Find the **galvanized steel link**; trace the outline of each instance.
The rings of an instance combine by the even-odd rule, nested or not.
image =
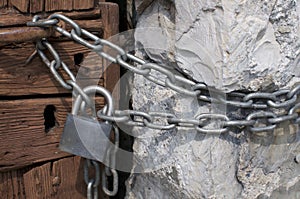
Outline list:
[[[218,131],[226,132],[227,127],[235,127],[248,126],[253,132],[274,129],[274,125],[278,124],[285,121],[298,121],[295,114],[278,115],[274,114],[273,117],[268,119],[269,123],[265,128],[259,127],[249,127],[253,125],[253,121],[260,119],[259,115],[255,110],[264,110],[271,113],[274,108],[280,109],[293,107],[297,103],[298,95],[300,91],[300,84],[291,90],[284,89],[269,93],[265,92],[257,92],[251,93],[235,92],[224,94],[220,91],[208,87],[203,83],[194,82],[181,76],[175,75],[173,71],[154,63],[149,63],[135,56],[125,52],[123,49],[107,40],[102,39],[91,33],[79,27],[74,21],[67,17],[60,14],[52,14],[46,19],[41,19],[40,16],[35,16],[32,22],[27,23],[30,26],[35,26],[47,28],[52,27],[61,34],[68,37],[92,50],[96,51],[100,56],[114,63],[117,63],[129,70],[135,73],[143,76],[150,81],[157,84],[171,89],[181,94],[197,98],[198,100],[211,103],[220,103],[234,107],[248,110],[252,109],[255,111],[241,121],[235,120],[230,121],[230,118],[223,121],[225,127],[213,130]],[[198,131],[207,133],[212,132],[206,130],[201,127],[200,122],[195,118],[187,119],[167,118],[167,124],[154,124],[152,116],[147,113],[127,110],[119,113],[116,112],[114,116],[107,116],[99,111],[98,116],[104,120],[118,122],[122,122],[128,125],[137,126],[143,126],[156,129],[171,129],[177,127],[195,127]],[[37,51],[45,64],[49,67],[54,76],[65,89],[77,88],[74,78],[66,65],[60,59],[58,54],[46,39],[37,42]],[[56,70],[61,64],[64,70],[70,77],[72,82],[63,80]],[[71,25],[73,28],[70,32],[58,26],[60,20]],[[42,51],[46,49],[52,54],[54,60],[50,62],[46,55]],[[158,79],[152,75],[151,71],[155,71],[160,74],[164,80]],[[114,56],[103,51],[105,46],[108,48],[107,52],[113,51],[118,53]],[[81,92],[78,93],[83,96],[87,104],[89,101],[86,96]],[[211,90],[215,93],[220,93],[220,95],[210,95]],[[134,65],[127,63],[128,59],[136,64]],[[93,41],[92,43],[81,36],[84,36]],[[137,119],[139,116],[142,120]],[[290,113],[290,110],[285,111]]]
[[[116,155],[116,151],[119,146],[119,131],[115,124],[120,123],[130,126],[136,126],[154,129],[165,130],[169,130],[183,128],[195,130],[201,133],[208,134],[215,134],[226,133],[232,128],[247,129],[252,133],[273,131],[279,125],[284,122],[289,122],[292,124],[300,124],[300,118],[299,113],[300,105],[299,100],[300,84],[291,89],[283,89],[273,92],[255,92],[251,93],[239,92],[224,93],[213,88],[208,87],[205,83],[193,81],[177,74],[173,71],[167,68],[154,63],[150,63],[127,52],[123,49],[109,41],[102,39],[82,28],[71,19],[61,14],[52,14],[47,19],[43,19],[39,16],[34,16],[32,22],[28,22],[27,26],[33,26],[47,28],[53,28],[54,30],[80,44],[85,46],[95,52],[101,57],[119,65],[131,71],[136,74],[141,75],[150,81],[161,86],[171,89],[178,93],[186,96],[193,97],[203,102],[223,104],[233,108],[246,110],[249,114],[243,118],[230,118],[229,115],[213,113],[202,113],[190,118],[178,118],[174,113],[156,112],[146,112],[134,110],[113,110],[111,94],[103,88],[93,86],[83,89],[76,83],[75,77],[67,65],[61,59],[58,53],[48,41],[44,38],[36,43],[36,50],[41,59],[49,68],[55,79],[66,89],[75,89],[78,95],[74,104],[75,109],[73,111],[78,112],[80,107],[85,112],[85,105],[93,107],[92,101],[88,94],[93,90],[104,91],[104,95],[108,99],[107,104],[102,110],[99,110],[95,116],[105,121],[113,124],[115,136],[114,148],[109,148],[108,153],[109,161],[111,168],[106,167],[105,172],[102,173],[102,189],[107,195],[112,196],[116,194],[118,190],[118,175],[115,169]],[[98,198],[97,187],[99,183],[100,172],[98,162],[87,160],[84,170],[85,174],[85,181],[87,185],[87,198]],[[61,20],[71,25],[72,30],[68,31],[58,25]],[[107,184],[107,175],[112,175],[113,179],[113,190],[109,190]],[[57,70],[61,67],[69,77],[69,80],[64,80]],[[96,173],[95,178],[89,178],[89,167],[94,166]],[[53,59],[49,59],[44,52],[48,50]],[[164,78],[159,79],[152,72],[160,74],[158,76]],[[108,53],[108,52],[114,52],[115,56]]]

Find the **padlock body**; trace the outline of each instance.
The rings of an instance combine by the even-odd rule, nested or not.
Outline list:
[[[112,127],[109,123],[101,122],[89,118],[68,114],[68,116],[65,124],[63,133],[61,139],[59,148],[63,151],[79,156],[90,159],[99,161],[103,163],[107,162],[107,151],[108,147],[112,144],[109,139],[109,135]]]

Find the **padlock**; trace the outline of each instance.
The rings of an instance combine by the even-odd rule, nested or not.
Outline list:
[[[68,114],[68,116],[64,128],[60,143],[60,150],[79,156],[90,159],[97,160],[101,162],[104,162],[106,158],[105,155],[110,142],[109,137],[110,132],[112,127],[111,125],[105,122],[99,122],[96,120],[89,118]]]
[[[83,110],[82,105],[83,101],[81,95],[78,95],[75,100],[73,106],[72,113],[68,115],[64,128],[63,134],[62,134],[59,148],[63,151],[79,156],[89,159],[96,160],[101,162],[105,164],[109,164],[109,157],[107,157],[107,151],[113,144],[110,140],[110,134],[112,127],[111,123],[105,122],[101,122],[91,117],[87,117],[85,112],[82,114],[86,116],[81,116],[78,115],[79,109]],[[113,102],[112,98],[110,94],[105,88],[97,86],[89,86],[83,89],[84,94],[91,94],[92,92],[96,92],[101,94],[105,97],[107,104],[105,111],[107,116],[111,116],[113,109]]]

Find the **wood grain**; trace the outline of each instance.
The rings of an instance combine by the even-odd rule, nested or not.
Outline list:
[[[0,52],[0,72],[1,76],[0,81],[0,95],[5,96],[35,95],[40,94],[50,94],[68,93],[70,92],[63,88],[61,86],[53,76],[47,66],[42,62],[38,56],[34,58],[32,62],[27,65],[23,65],[34,50],[34,45],[28,43],[12,48],[3,48]],[[70,42],[54,42],[53,45],[61,57],[61,58],[71,69],[75,75],[79,69],[81,76],[81,81],[86,82],[91,81],[95,82],[99,81],[99,85],[103,85],[103,78],[100,74],[102,65],[101,60],[97,55],[91,56],[90,50],[80,45]],[[79,53],[83,53],[84,57],[83,63],[81,64],[81,68],[74,64],[74,56]],[[70,79],[64,72],[63,75],[64,79]],[[48,54],[47,54],[50,59],[52,57]],[[88,57],[88,60],[84,59]]]
[[[24,199],[26,198],[25,191],[23,175],[29,170],[31,169],[31,167],[27,167],[27,168],[16,170],[5,172],[0,172],[0,194],[2,199],[10,199],[14,198],[19,199]]]
[[[83,170],[84,160],[78,157],[71,157],[59,160],[52,163],[48,163],[41,166],[33,169],[24,174],[25,190],[26,198],[34,199],[47,198],[65,198],[86,199],[86,185],[84,181],[83,174]],[[103,199],[107,199],[108,197],[103,195],[103,193],[100,188],[101,184],[99,187],[99,198]]]
[[[78,0],[73,0],[73,9],[75,10],[79,10],[90,9],[94,7],[94,0],[84,0],[86,1]]]
[[[66,10],[71,11],[73,8],[73,0],[46,0],[45,3],[45,10],[46,12],[49,11]],[[81,1],[84,2],[86,1]]]
[[[113,3],[99,3],[99,7],[101,11],[101,13],[103,25],[105,27],[103,35],[104,39],[108,39],[112,36],[116,35],[119,31],[119,9],[117,4]],[[117,83],[120,78],[120,66],[116,64],[109,64],[108,62],[104,61],[104,66],[108,68],[105,69],[104,76],[105,80],[106,79],[105,83],[105,87],[114,94],[113,98],[117,100],[120,98],[119,93],[120,93],[119,89],[120,89],[118,84]],[[117,41],[116,41],[110,40],[114,43],[119,42]]]
[[[44,8],[44,0],[30,0],[30,13],[35,13],[45,11],[43,10]]]
[[[10,0],[10,3],[21,12],[25,13],[28,12],[29,4],[29,0]]]
[[[0,42],[3,43],[7,44],[8,43],[18,43],[32,41],[38,40],[38,39],[50,37],[53,33],[52,29],[44,29],[37,27],[12,27],[8,28],[1,28],[0,31]]]
[[[32,21],[32,16],[29,16],[16,13],[5,10],[5,12],[1,11],[3,12],[0,11],[0,27],[15,26],[26,26],[26,23],[30,21]],[[86,19],[99,19],[100,17],[100,9],[93,9],[95,10],[87,11],[79,11],[81,12],[75,11],[63,13],[65,15],[71,18],[72,19],[78,20],[79,19],[83,20]],[[43,13],[45,14],[41,14],[43,18],[47,17],[49,14],[50,13],[47,14]],[[57,13],[61,13],[63,12],[59,12]]]
[[[0,122],[0,171],[4,171],[19,168],[39,162],[43,162],[71,155],[58,150],[58,146],[63,128],[67,115],[71,111],[72,101],[71,97],[63,97],[61,98],[33,99],[1,101],[0,106],[1,113]],[[54,105],[56,109],[55,116],[57,124],[52,130],[47,133],[45,132],[44,119],[44,110],[47,105]],[[97,110],[104,105],[104,101],[102,97],[97,97],[96,101],[97,107],[96,105]]]
[[[22,27],[12,27],[0,28],[0,46],[2,46],[13,43],[19,43],[31,41],[35,41],[44,38],[55,37],[59,37],[62,35],[49,28],[31,27],[27,27],[26,26]],[[94,32],[99,36],[103,35],[102,34],[103,24],[101,19],[98,19],[94,20],[74,20],[80,27],[89,31]],[[71,31],[73,27],[72,26],[68,24],[62,23],[63,29],[64,27],[67,31]],[[65,38],[69,41],[71,39]]]
[[[6,6],[7,4],[7,0],[0,0],[0,8],[2,8]]]

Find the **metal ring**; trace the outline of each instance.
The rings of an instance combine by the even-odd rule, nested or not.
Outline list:
[[[58,22],[60,22],[56,19],[46,19],[44,20],[38,20],[35,22],[31,21],[33,22],[28,22],[25,24],[29,27],[51,27],[57,25]]]
[[[115,111],[115,115],[119,116],[138,116],[143,118],[143,121],[137,121],[133,119],[132,119],[129,117],[131,120],[131,121],[126,122],[127,125],[134,126],[145,126],[144,120],[145,121],[146,120],[151,123],[152,121],[152,117],[148,114],[147,113],[133,110],[127,110],[123,111]]]
[[[118,190],[118,175],[115,169],[110,169],[111,172],[113,176],[113,189],[114,190],[110,191],[107,186],[107,181],[106,176],[104,171],[102,174],[102,189],[105,194],[109,196],[115,196],[117,194]]]
[[[47,49],[53,57],[55,60],[55,69],[58,69],[61,65],[61,61],[60,57],[57,52],[50,43],[46,40],[42,40],[41,43],[43,46],[47,48]]]
[[[127,53],[120,47],[107,40],[99,39],[96,42],[96,43],[99,42],[99,44],[103,46],[107,46],[117,51],[120,54],[116,57],[120,56],[125,62],[127,59]]]
[[[208,91],[208,88],[206,84],[202,83],[198,83],[196,84],[191,88],[194,90],[203,90]]]
[[[276,96],[272,93],[249,93],[251,94],[247,94],[243,99],[244,102],[245,100],[245,102],[250,100],[253,99],[267,99],[271,100],[276,101]]]
[[[173,90],[179,93],[194,97],[195,97],[201,93],[202,92],[195,90],[197,91],[194,91],[188,90],[182,87],[180,87],[171,82],[172,81],[168,78],[166,78],[165,83],[165,85],[172,89]],[[177,81],[176,75],[175,78]]]
[[[91,180],[87,183],[87,199],[93,199],[94,198],[92,193],[93,189],[93,186],[94,182],[95,181]]]
[[[255,120],[232,120],[230,121],[226,121],[224,122],[224,126],[229,127],[235,127],[239,126],[240,127],[251,126],[255,124]]]
[[[289,99],[293,97],[291,96],[298,95],[300,91],[300,85],[299,85],[297,86],[290,91],[287,95],[287,99],[288,97]]]
[[[189,119],[191,120],[187,119],[172,118],[168,118],[167,121],[170,124],[174,124],[179,127],[185,127],[190,128],[201,125],[205,125],[201,123],[200,122],[199,120]]]
[[[61,20],[65,22],[70,24],[73,28],[78,36],[81,36],[82,32],[80,26],[72,20],[69,18],[61,14],[55,13],[51,15],[47,18],[50,19],[56,19]]]
[[[157,71],[164,75],[166,75],[169,80],[173,83],[175,83],[175,75],[170,71],[158,65],[151,63],[146,63],[141,67],[143,68]],[[165,86],[166,83],[157,79],[157,77],[151,75],[151,73],[148,74],[144,76],[144,77],[149,80],[159,85],[164,86]]]
[[[283,102],[277,103],[271,100],[268,100],[267,103],[270,107],[277,108],[282,108],[290,106],[294,104],[297,100],[297,96],[295,95],[293,95],[292,98],[289,99]]]
[[[124,61],[121,57],[117,57],[117,59],[116,59],[118,64],[119,64],[125,68],[137,74],[145,76],[149,74],[151,72],[150,69],[140,69],[131,65]],[[127,55],[128,59],[133,60],[131,56],[129,54]]]
[[[270,112],[262,111],[258,111],[260,112],[256,112],[249,115],[247,115],[249,116],[245,119],[249,121],[254,119],[261,118],[268,118],[273,117],[271,118],[276,118],[276,115],[274,113]],[[271,131],[275,129],[277,125],[275,124],[276,125],[272,125],[261,127],[250,127],[250,129],[252,132],[256,132]]]
[[[143,120],[145,121],[143,121],[146,126],[146,127],[154,129],[165,130],[169,130],[174,128],[177,126],[174,124],[165,125],[161,124],[156,124],[152,122],[153,121],[153,117],[158,116],[170,118],[174,118],[176,116],[174,115],[169,113],[149,112],[150,117],[151,115],[152,120],[151,122],[150,122],[145,119]]]
[[[129,120],[129,116],[108,116],[103,113],[103,110],[99,110],[97,113],[97,115],[100,119],[111,122],[121,122],[123,123]]]
[[[195,118],[199,120],[204,119],[222,119],[224,121],[229,121],[229,118],[225,115],[219,114],[205,113],[203,114],[197,115]],[[216,129],[208,129],[201,127],[197,126],[196,129],[199,132],[207,134],[219,134],[223,133],[228,132],[228,127]]]
[[[253,103],[253,100],[249,100],[246,102],[235,101],[227,100],[221,97],[216,98],[222,103],[228,105],[234,106],[235,107],[244,108],[248,108],[252,107]]]
[[[283,122],[296,119],[298,116],[299,115],[295,113],[291,115],[286,115],[274,118],[269,118],[268,121],[269,123],[274,124],[282,123]]]
[[[63,87],[68,90],[71,90],[72,88],[72,86],[68,85],[59,74],[55,68],[56,62],[55,64],[55,60],[53,60],[50,64],[50,70],[54,77],[61,85]]]
[[[94,104],[92,102],[90,99],[90,98],[82,89],[77,83],[72,80],[68,80],[67,83],[73,86],[73,90],[74,88],[79,94],[80,95],[81,95],[83,99],[88,105],[90,107],[93,109]]]
[[[94,85],[92,86],[88,86],[83,89],[83,92],[87,94],[89,94],[95,92],[101,94],[105,98],[107,105],[107,115],[110,116],[111,116],[114,110],[113,100],[111,95],[109,91],[108,90],[104,88],[99,86]],[[75,100],[73,106],[72,113],[73,115],[77,115],[80,108],[81,102],[82,104],[82,99],[81,95],[78,95]]]
[[[92,160],[86,159],[84,166],[84,179],[86,184],[88,184],[89,183],[91,179],[89,179],[89,167],[90,169],[91,165],[93,165],[95,169],[95,174],[96,178],[94,179],[93,180],[93,187],[97,188],[96,187],[100,184],[100,169],[99,165],[96,161]]]

